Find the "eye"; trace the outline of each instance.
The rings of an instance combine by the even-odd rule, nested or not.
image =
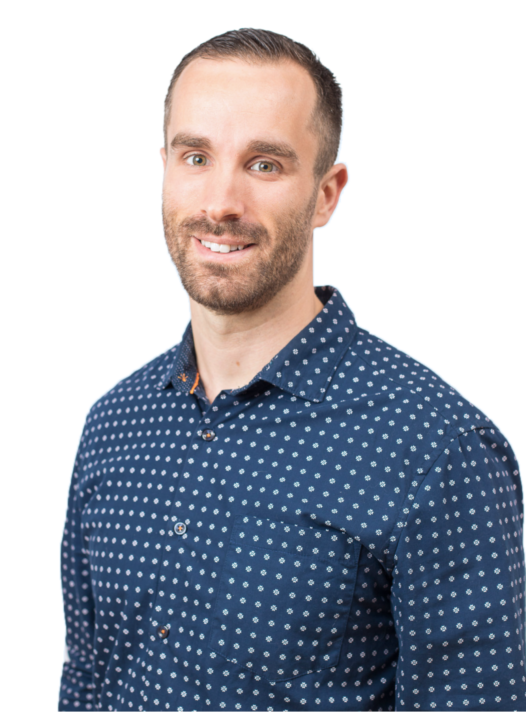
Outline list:
[[[199,154],[192,154],[185,159],[185,162],[190,165],[197,166],[205,166],[207,163],[207,159],[205,155]]]
[[[251,166],[250,170],[254,170],[258,172],[269,173],[277,171],[276,165],[271,162],[267,161],[259,161],[252,166]]]

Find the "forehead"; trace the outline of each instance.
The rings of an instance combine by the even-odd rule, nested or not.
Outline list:
[[[253,139],[255,135],[280,134],[282,139],[312,140],[311,119],[317,98],[313,80],[304,68],[291,61],[252,63],[236,59],[209,59],[197,58],[185,68],[174,86],[167,140],[178,131],[212,132],[218,137],[233,137]]]

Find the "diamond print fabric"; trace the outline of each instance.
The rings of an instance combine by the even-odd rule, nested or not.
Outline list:
[[[522,546],[522,494],[518,466],[511,447],[493,423],[430,370],[360,328],[336,289],[317,288],[325,309],[244,388],[222,392],[211,406],[196,376],[191,326],[180,344],[126,378],[94,405],[88,416],[74,467],[62,550],[63,584],[69,661],[64,664],[60,703],[61,710],[212,710],[525,709],[524,640],[524,562]]]
[[[237,517],[224,567],[213,624],[211,647],[228,659],[271,681],[289,679],[337,664],[348,617],[355,582],[358,547],[344,545],[341,534],[305,526],[290,525],[254,517]],[[247,626],[251,628],[250,636],[245,635]]]

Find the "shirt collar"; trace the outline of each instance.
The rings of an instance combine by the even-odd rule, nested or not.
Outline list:
[[[339,293],[333,286],[315,287],[316,294],[324,306],[321,312],[300,332],[244,387],[231,391],[232,394],[240,393],[259,382],[266,382],[303,399],[315,402],[323,401],[334,373],[357,330],[353,314]],[[181,393],[192,393],[197,385],[197,369],[191,324],[189,323],[179,345],[170,353],[171,357],[164,362],[155,387],[161,389],[171,386]]]

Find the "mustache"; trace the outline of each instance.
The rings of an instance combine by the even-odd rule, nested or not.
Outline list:
[[[179,225],[179,230],[185,233],[200,234],[207,234],[219,237],[225,235],[229,235],[236,238],[242,238],[249,242],[257,243],[265,241],[268,237],[268,231],[263,226],[253,223],[248,223],[235,220],[214,224],[204,215],[197,217],[190,217],[181,221]]]

